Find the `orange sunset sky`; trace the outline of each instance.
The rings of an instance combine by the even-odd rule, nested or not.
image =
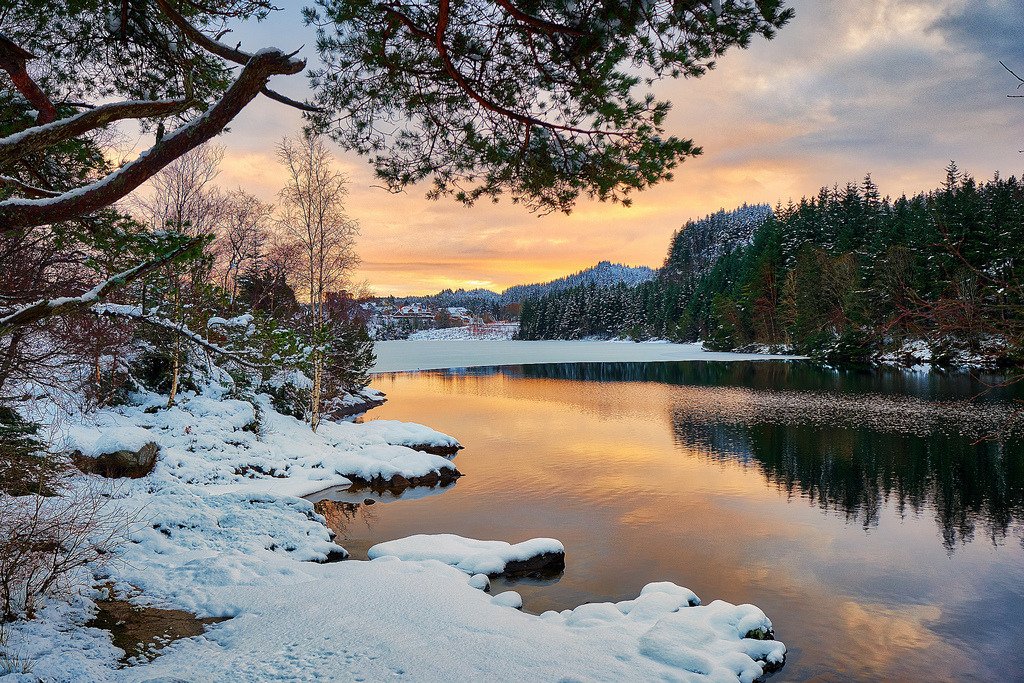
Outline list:
[[[693,138],[705,154],[680,166],[674,181],[637,196],[633,208],[584,201],[569,215],[536,216],[508,202],[466,208],[449,200],[426,201],[423,186],[395,196],[376,186],[368,167],[358,156],[339,152],[339,162],[352,178],[348,210],[362,225],[357,248],[363,261],[357,277],[378,294],[422,294],[450,287],[501,289],[514,284],[546,280],[593,265],[600,260],[659,266],[672,233],[688,219],[747,202],[775,202],[815,192],[820,186],[859,180],[870,171],[884,193],[895,195],[937,187],[950,158],[976,176],[1020,174],[1024,154],[1024,101],[1006,98],[1015,84],[998,60],[1024,67],[1024,41],[1018,40],[1020,0],[966,2],[878,0],[819,2],[796,0],[796,17],[773,41],[755,40],[750,49],[728,53],[713,72],[698,80],[662,82],[655,93],[674,102],[668,132]],[[284,178],[273,156],[277,140],[298,130],[302,122],[297,111],[262,98],[251,104],[218,141],[227,148],[219,181],[225,187],[241,186],[271,201]],[[243,46],[277,45],[293,49],[305,43],[304,56],[315,61],[312,31],[301,26],[297,2],[289,1],[280,16],[235,32]],[[302,76],[275,81],[274,87],[301,99],[307,92]]]

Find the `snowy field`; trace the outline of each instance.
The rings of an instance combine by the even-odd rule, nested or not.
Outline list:
[[[660,342],[642,343],[607,341],[501,341],[479,340],[431,340],[422,339],[378,342],[374,346],[378,360],[372,372],[379,373],[467,367],[553,363],[593,362],[720,361],[738,361],[800,358],[796,356],[780,356],[704,351],[702,344],[676,344]]]

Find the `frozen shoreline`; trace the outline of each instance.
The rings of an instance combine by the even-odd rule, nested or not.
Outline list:
[[[400,372],[467,367],[553,363],[594,362],[727,361],[790,360],[802,358],[794,356],[705,351],[701,343],[679,344],[658,342],[560,341],[424,340],[379,341],[375,345],[377,360],[372,373]]]
[[[277,413],[263,394],[250,402],[228,397],[228,387],[211,384],[200,394],[183,392],[172,409],[157,395],[135,395],[133,403],[78,416],[67,428],[66,445],[87,457],[154,444],[159,452],[153,471],[138,479],[121,479],[109,492],[109,506],[138,520],[112,563],[83,572],[71,601],[46,600],[35,619],[9,624],[7,650],[32,663],[33,674],[15,675],[13,681],[143,681],[181,679],[193,681],[340,680],[381,680],[397,676],[417,680],[668,680],[749,682],[784,664],[786,645],[772,639],[772,623],[759,608],[716,601],[704,606],[689,589],[667,583],[648,584],[635,599],[536,615],[520,612],[522,597],[511,591],[490,597],[479,572],[500,572],[538,557],[564,561],[563,545],[551,538],[522,543],[441,537],[412,537],[378,545],[382,556],[370,561],[338,561],[347,556],[310,501],[298,497],[357,479],[419,478],[456,471],[450,459],[423,450],[458,451],[456,439],[421,425],[384,420],[363,424],[324,421],[316,433],[294,418]],[[98,601],[112,597],[140,606],[179,610],[217,621],[202,634],[173,641],[122,667],[110,633],[92,625]],[[72,486],[105,485],[100,477],[82,474],[68,480]],[[443,552],[441,557],[423,555],[423,547]]]

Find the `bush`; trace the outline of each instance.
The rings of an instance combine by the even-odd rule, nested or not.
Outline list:
[[[56,475],[59,469],[56,463],[46,452],[37,435],[38,427],[26,421],[14,410],[5,406],[0,406],[0,493],[17,496],[33,493],[52,495],[51,481]]]
[[[87,576],[83,571],[88,565],[103,562],[127,537],[134,520],[133,516],[110,507],[110,498],[97,487],[79,486],[52,497],[0,495],[0,621],[10,622],[20,618],[33,618],[40,598],[50,595],[67,594]]]

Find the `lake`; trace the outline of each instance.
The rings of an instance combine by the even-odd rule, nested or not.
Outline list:
[[[340,543],[359,559],[373,543],[419,533],[445,533],[515,542],[538,536],[556,537],[566,545],[566,569],[560,576],[494,583],[493,590],[519,590],[528,612],[570,608],[585,602],[630,600],[647,582],[669,580],[694,590],[703,599],[755,604],[765,611],[789,650],[787,664],[772,680],[1024,680],[1024,448],[1018,410],[1021,388],[990,388],[1003,378],[904,371],[841,371],[805,362],[535,364],[531,365],[380,375],[373,382],[390,400],[365,418],[420,422],[456,436],[466,447],[454,460],[465,476],[447,489],[411,489],[397,499],[360,492],[332,492],[331,498],[350,502],[330,517]]]

